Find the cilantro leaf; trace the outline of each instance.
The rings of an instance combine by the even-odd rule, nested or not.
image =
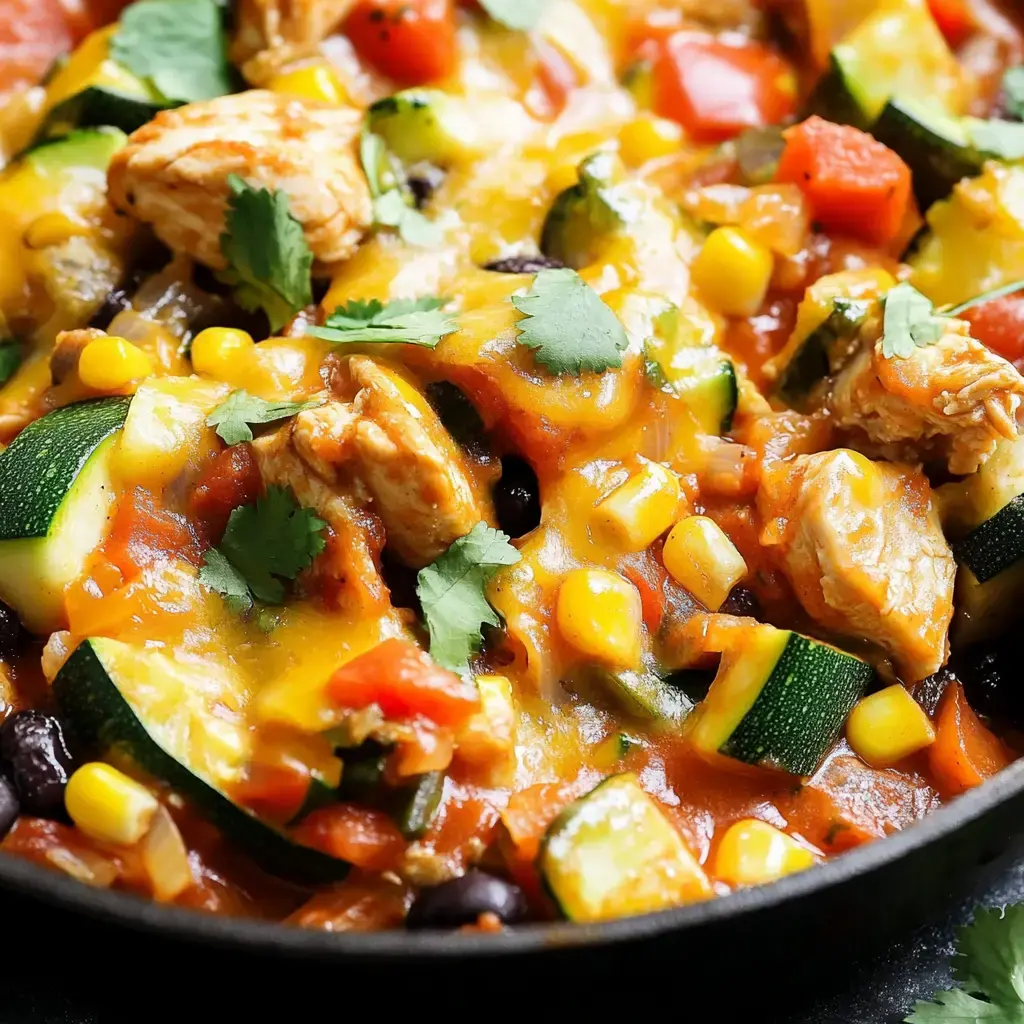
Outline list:
[[[253,434],[249,424],[264,424],[291,417],[302,411],[319,405],[318,401],[296,402],[268,402],[243,390],[236,390],[210,413],[206,420],[207,426],[216,426],[216,432],[229,446],[253,440]]]
[[[442,235],[436,226],[411,205],[411,197],[405,193],[401,187],[393,165],[393,161],[382,138],[375,134],[364,130],[360,142],[360,159],[370,189],[374,221],[379,226],[394,227],[402,239],[410,244],[427,247],[438,244]]]
[[[169,102],[187,103],[214,98],[231,92],[233,87],[221,12],[216,0],[139,0],[126,8],[121,16],[119,27],[110,44],[111,55],[120,64],[153,86]]]
[[[942,335],[942,318],[935,316],[931,301],[910,284],[901,283],[889,291],[885,297],[883,332],[883,356],[887,358],[908,358],[914,351],[915,347],[924,347],[938,342]]]
[[[242,614],[253,608],[253,601],[245,578],[217,548],[212,548],[204,554],[204,563],[199,572],[199,581],[208,588],[222,595],[226,604],[236,614]]]
[[[622,366],[622,351],[629,345],[626,333],[616,316],[595,291],[571,268],[541,270],[535,277],[532,288],[526,295],[512,297],[512,305],[526,316],[519,323],[519,343],[533,350],[536,361],[555,374],[578,374],[585,370],[601,372],[609,368]]]
[[[972,308],[1024,290],[1024,280],[1017,280],[977,295],[954,307],[943,310],[943,316],[955,317]]]
[[[1024,1024],[1024,905],[1007,906],[1004,911],[979,909],[972,923],[960,929],[957,936],[957,954],[953,960],[955,977],[962,987],[937,993],[932,1003],[918,1002],[906,1021],[912,1024],[951,1024],[955,1022],[991,1021],[995,1024]]]
[[[355,300],[335,310],[327,319],[323,327],[308,327],[306,333],[325,340],[341,343],[408,343],[430,348],[435,348],[441,338],[458,330],[457,322],[452,316],[439,311],[447,300],[435,297],[425,297],[418,299],[400,299],[383,304],[378,300]]]
[[[323,532],[327,526],[310,509],[299,507],[290,489],[272,485],[254,504],[239,506],[232,511],[223,537],[217,548],[207,553],[200,577],[202,582],[224,595],[230,606],[239,611],[251,608],[253,598],[271,604],[281,604],[286,596],[282,579],[293,580],[325,547]]]
[[[6,383],[20,367],[22,360],[21,346],[16,341],[0,341],[0,385]]]
[[[248,312],[262,307],[269,319],[272,330],[277,331],[300,310],[312,302],[311,271],[313,260],[302,226],[291,214],[287,197],[283,192],[251,187],[236,175],[230,175],[227,180],[232,193],[226,217],[226,229],[220,238],[221,250],[230,267],[220,275],[225,282],[234,285],[236,299]]]
[[[1024,120],[1024,65],[1018,65],[1007,70],[1002,81],[1005,108],[1011,116]]]
[[[481,0],[481,5],[492,19],[509,28],[523,30],[532,29],[538,22],[548,0]]]
[[[470,656],[481,647],[481,624],[499,626],[501,620],[487,600],[484,589],[500,567],[514,564],[520,560],[520,553],[508,543],[508,536],[480,521],[469,534],[454,541],[447,551],[418,574],[417,589],[430,635],[430,654],[440,664],[452,670],[466,669]]]

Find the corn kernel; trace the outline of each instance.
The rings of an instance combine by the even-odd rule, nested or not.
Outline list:
[[[694,515],[680,520],[672,529],[665,541],[662,558],[666,569],[676,582],[683,586],[710,611],[717,611],[724,602],[732,588],[747,575],[747,567],[745,561],[730,539],[714,521],[704,516]]]
[[[197,373],[217,378],[223,376],[232,362],[254,347],[253,338],[247,332],[230,328],[207,328],[197,335],[191,344],[190,357],[193,368]]]
[[[112,766],[99,762],[90,762],[77,769],[68,781],[65,793],[65,803],[68,814],[81,831],[96,839],[121,845],[133,845],[141,841],[148,831],[159,806],[158,801],[147,789]]]
[[[680,489],[677,475],[656,462],[646,462],[642,468],[603,499],[595,508],[591,517],[592,527],[622,550],[631,552],[643,550],[672,525],[679,511]]]
[[[862,699],[854,708],[847,721],[847,737],[851,747],[863,760],[874,767],[887,767],[932,744],[936,738],[936,733],[925,712],[901,684],[894,684]]]
[[[78,367],[79,379],[88,387],[98,391],[111,392],[122,390],[133,381],[149,376],[154,372],[153,362],[147,354],[126,339],[113,336],[104,336],[89,342],[81,352]]]
[[[581,653],[592,659],[616,668],[635,668],[640,664],[642,611],[639,592],[631,583],[617,573],[603,570],[580,569],[568,572],[559,589],[556,605],[557,623],[564,638]]]
[[[73,220],[62,212],[50,212],[34,219],[25,232],[24,241],[28,247],[36,250],[63,243],[73,237],[86,235],[89,231],[87,226]]]
[[[707,238],[692,266],[692,278],[710,307],[724,315],[742,317],[754,316],[763,302],[774,270],[774,261],[771,251],[753,240],[742,230],[732,227],[721,227],[714,230]]]
[[[548,185],[555,193],[559,193],[577,184],[579,180],[578,170],[576,164],[563,164],[553,168],[548,175]]]
[[[326,64],[317,63],[275,75],[269,86],[270,90],[280,95],[292,96],[304,99],[336,105],[346,104],[348,100],[348,91],[332,67]]]
[[[515,767],[516,711],[511,683],[507,677],[499,675],[480,675],[476,679],[481,701],[481,711],[472,716],[456,737],[457,754],[460,759],[473,765],[488,768],[488,781],[495,785],[510,783]]]
[[[766,883],[813,866],[817,859],[815,854],[785,833],[765,822],[755,819],[744,819],[730,826],[721,839],[715,858],[714,874],[717,879],[732,885],[756,885]]]
[[[638,167],[650,161],[679,152],[682,143],[683,135],[681,127],[676,122],[650,115],[644,115],[628,123],[621,129],[618,137],[620,154],[627,166]]]

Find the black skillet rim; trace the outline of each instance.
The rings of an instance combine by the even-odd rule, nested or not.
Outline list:
[[[727,919],[734,919],[804,898],[881,868],[916,849],[940,841],[1024,792],[1024,759],[1013,764],[981,786],[951,801],[908,829],[850,851],[825,864],[770,884],[678,909],[592,925],[557,923],[526,925],[484,937],[471,933],[413,932],[397,931],[337,934],[238,918],[217,917],[198,911],[163,906],[130,894],[96,889],[14,856],[0,856],[0,886],[61,908],[139,932],[240,953],[269,954],[299,959],[356,961],[404,958],[416,961],[443,961],[468,957],[485,959],[539,953],[549,949],[594,947],[652,938],[666,933],[689,931]]]

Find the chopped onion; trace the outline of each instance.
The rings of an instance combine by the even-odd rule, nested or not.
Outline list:
[[[187,849],[180,833],[167,808],[161,805],[155,816],[149,831],[139,846],[144,869],[153,891],[154,898],[163,902],[172,900],[195,883]]]

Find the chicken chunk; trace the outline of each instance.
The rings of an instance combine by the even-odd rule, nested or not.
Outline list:
[[[340,368],[336,386],[349,401],[332,403],[299,414],[294,427],[296,446],[310,466],[326,480],[351,479],[386,526],[388,543],[402,560],[416,569],[430,563],[486,516],[485,506],[476,494],[462,455],[429,405],[403,378],[366,357],[352,356]]]
[[[226,267],[219,240],[224,229],[229,175],[239,175],[251,185],[284,191],[316,260],[323,266],[342,261],[352,254],[371,221],[371,204],[368,186],[356,153],[362,114],[353,108],[321,106],[263,91],[249,91],[165,111],[133,134],[111,162],[108,178],[110,200],[117,209],[150,224],[163,243],[217,270]]]
[[[355,497],[339,487],[332,487],[310,470],[293,443],[291,423],[259,438],[252,445],[265,484],[290,487],[300,505],[314,510],[328,525],[332,533],[325,552],[313,568],[331,580],[334,600],[339,606],[354,614],[380,612],[389,593],[380,573],[379,558],[384,540],[379,521],[364,509]]]
[[[870,443],[894,446],[895,452],[909,452],[915,459],[935,455],[947,459],[950,472],[963,475],[973,472],[991,456],[999,439],[1017,436],[1016,416],[1024,390],[1024,379],[1011,364],[969,336],[969,324],[951,319],[939,343],[917,348],[906,358],[883,356],[881,338],[856,356],[836,379],[829,405],[836,426],[866,435]]]
[[[805,609],[820,625],[838,634],[866,639],[886,651],[904,681],[917,681],[934,673],[946,661],[947,633],[953,609],[954,559],[942,532],[930,487],[921,473],[911,467],[873,462],[857,452],[842,449],[770,464],[766,467],[758,497],[762,545],[776,550],[779,562]]]
[[[295,60],[315,53],[319,44],[342,22],[355,0],[241,0],[236,16],[237,28],[231,49],[231,60],[241,67],[246,80],[255,85],[264,85],[278,69]]]

